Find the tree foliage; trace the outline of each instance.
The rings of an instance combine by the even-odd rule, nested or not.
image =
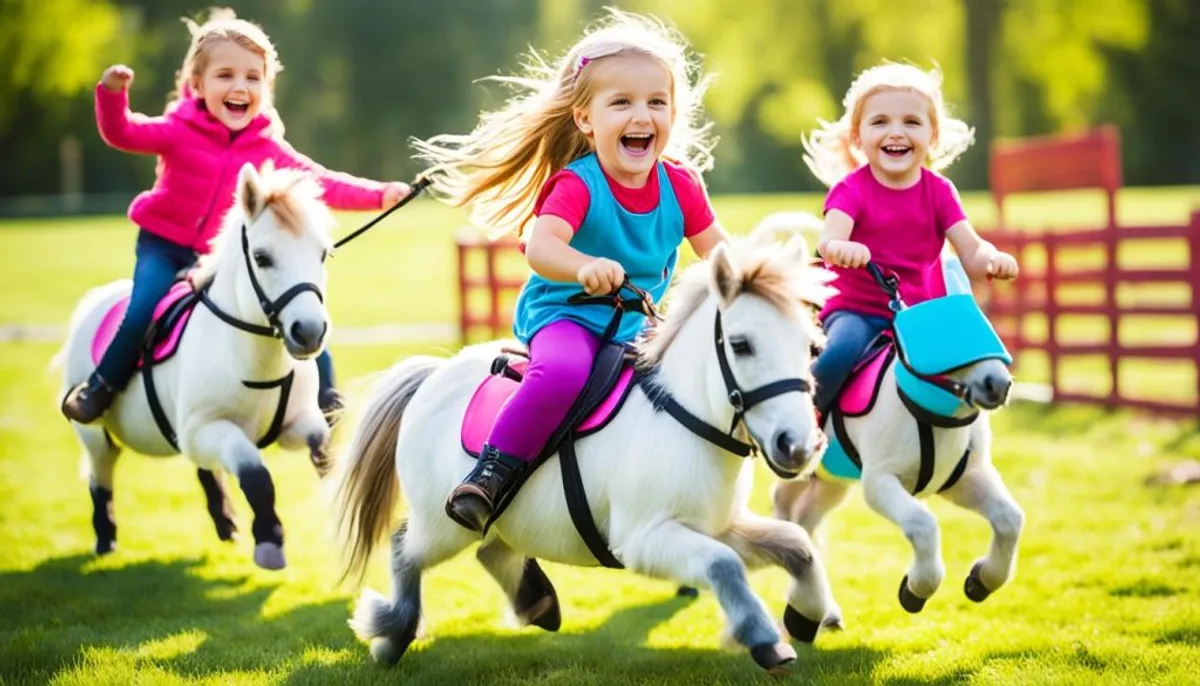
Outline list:
[[[706,103],[721,139],[709,185],[716,191],[798,190],[819,188],[800,160],[800,136],[818,121],[839,115],[842,96],[856,72],[885,59],[939,67],[944,71],[946,96],[960,115],[980,126],[981,138],[1041,134],[1115,121],[1121,128],[1128,156],[1126,178],[1130,183],[1200,182],[1200,156],[1182,162],[1172,131],[1195,130],[1188,117],[1200,108],[1200,90],[1194,86],[1200,60],[1192,42],[1200,26],[1200,10],[1189,0],[619,0],[617,6],[662,15],[688,37],[716,78]],[[298,148],[331,167],[382,178],[407,178],[418,170],[408,143],[410,137],[469,130],[480,108],[496,108],[505,92],[478,80],[517,68],[520,56],[530,45],[555,53],[567,48],[586,21],[599,15],[605,0],[443,0],[433,3],[362,0],[230,0],[241,15],[259,22],[275,40],[285,66],[276,95],[291,140]],[[136,110],[160,112],[189,39],[179,17],[199,15],[210,3],[191,0],[0,0],[0,149],[20,166],[0,168],[0,195],[55,192],[60,141],[74,136],[83,144],[86,190],[129,192],[152,182],[154,161],[112,151],[97,138],[91,108],[91,90],[105,65],[126,60],[138,73],[130,98]],[[985,184],[986,139],[950,172],[968,188]]]

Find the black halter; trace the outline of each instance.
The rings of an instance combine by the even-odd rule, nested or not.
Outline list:
[[[248,277],[260,306],[270,325],[265,326],[244,321],[221,309],[211,298],[208,293],[211,282],[200,291],[200,300],[215,315],[224,322],[237,329],[263,337],[283,339],[283,333],[279,318],[281,312],[294,298],[305,292],[313,292],[323,304],[323,294],[318,286],[310,282],[301,282],[288,289],[276,299],[272,301],[265,292],[257,277],[250,254],[246,226],[243,222],[241,230],[241,247]]]
[[[797,377],[772,382],[751,391],[742,391],[737,383],[726,355],[721,313],[718,308],[714,325],[714,341],[719,365],[729,401],[735,411],[732,423],[728,432],[723,432],[687,411],[663,387],[649,384],[649,376],[639,377],[639,383],[657,409],[664,410],[695,435],[719,447],[742,457],[752,456],[757,451],[755,445],[736,438],[734,434],[738,426],[744,422],[745,413],[757,404],[789,392],[811,393],[813,385],[806,379]],[[796,476],[779,470],[769,458],[766,462],[770,469],[784,479]]]

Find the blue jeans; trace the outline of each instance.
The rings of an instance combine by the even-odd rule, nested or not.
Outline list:
[[[824,350],[820,352],[812,369],[816,383],[815,402],[820,412],[826,413],[837,397],[850,374],[872,340],[881,332],[890,326],[890,321],[884,317],[864,315],[843,310],[831,314],[822,322],[828,342]]]
[[[89,382],[94,388],[102,383],[115,391],[123,390],[135,372],[138,359],[157,304],[167,293],[181,272],[192,267],[197,259],[197,254],[189,247],[177,244],[143,229],[138,234],[135,250],[136,258],[131,296],[128,308],[111,344],[105,352]]]
[[[157,304],[168,292],[180,273],[194,266],[198,256],[191,248],[177,244],[142,229],[138,236],[135,249],[136,260],[129,306],[113,340],[88,383],[94,388],[105,385],[115,391],[123,391],[135,372],[138,359]],[[321,390],[330,387],[334,384],[333,362],[327,346],[317,359]]]

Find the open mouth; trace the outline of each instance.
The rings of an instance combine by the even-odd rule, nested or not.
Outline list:
[[[637,157],[645,155],[651,150],[654,135],[647,133],[645,134],[630,134],[622,136],[620,140],[622,146],[628,154]]]
[[[239,118],[245,116],[249,108],[249,102],[231,101],[224,101],[224,105],[229,114],[236,118]]]
[[[894,145],[886,145],[881,148],[886,155],[896,157],[901,157],[912,151],[912,146]]]

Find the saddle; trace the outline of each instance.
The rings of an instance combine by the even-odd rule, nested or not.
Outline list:
[[[177,351],[187,325],[198,303],[204,303],[225,322],[228,316],[216,310],[203,289],[197,292],[187,280],[178,280],[156,306],[152,323],[143,342],[143,348],[137,362],[137,368],[141,370],[147,400],[152,416],[165,439],[175,450],[179,450],[178,437],[167,416],[158,395],[153,372],[153,367],[171,358]],[[294,377],[294,371],[279,379],[268,381],[242,381],[244,387],[262,390],[279,388],[280,394],[275,414],[267,431],[255,444],[261,449],[275,442],[280,435]],[[94,363],[98,364],[103,354],[111,344],[128,308],[130,297],[126,296],[116,302],[105,314],[92,340],[91,352]]]
[[[170,359],[176,352],[184,330],[199,299],[190,284],[182,280],[176,282],[156,306],[151,326],[147,333],[143,353],[138,359],[137,365],[140,369],[148,362],[153,365]],[[125,296],[112,305],[103,317],[91,343],[91,353],[94,365],[99,363],[104,353],[112,342],[129,306],[130,296]]]
[[[540,464],[558,452],[562,465],[563,483],[570,515],[582,538],[598,561],[609,568],[624,568],[612,554],[592,519],[574,448],[574,441],[603,429],[620,410],[636,382],[632,348],[625,344],[606,342],[600,348],[584,388],[561,425],[556,428],[542,452],[495,505],[485,530],[504,512],[523,483]],[[479,384],[468,404],[461,427],[461,440],[464,451],[478,459],[484,442],[499,412],[518,389],[528,365],[528,354],[522,350],[508,349],[493,361],[490,375]]]

